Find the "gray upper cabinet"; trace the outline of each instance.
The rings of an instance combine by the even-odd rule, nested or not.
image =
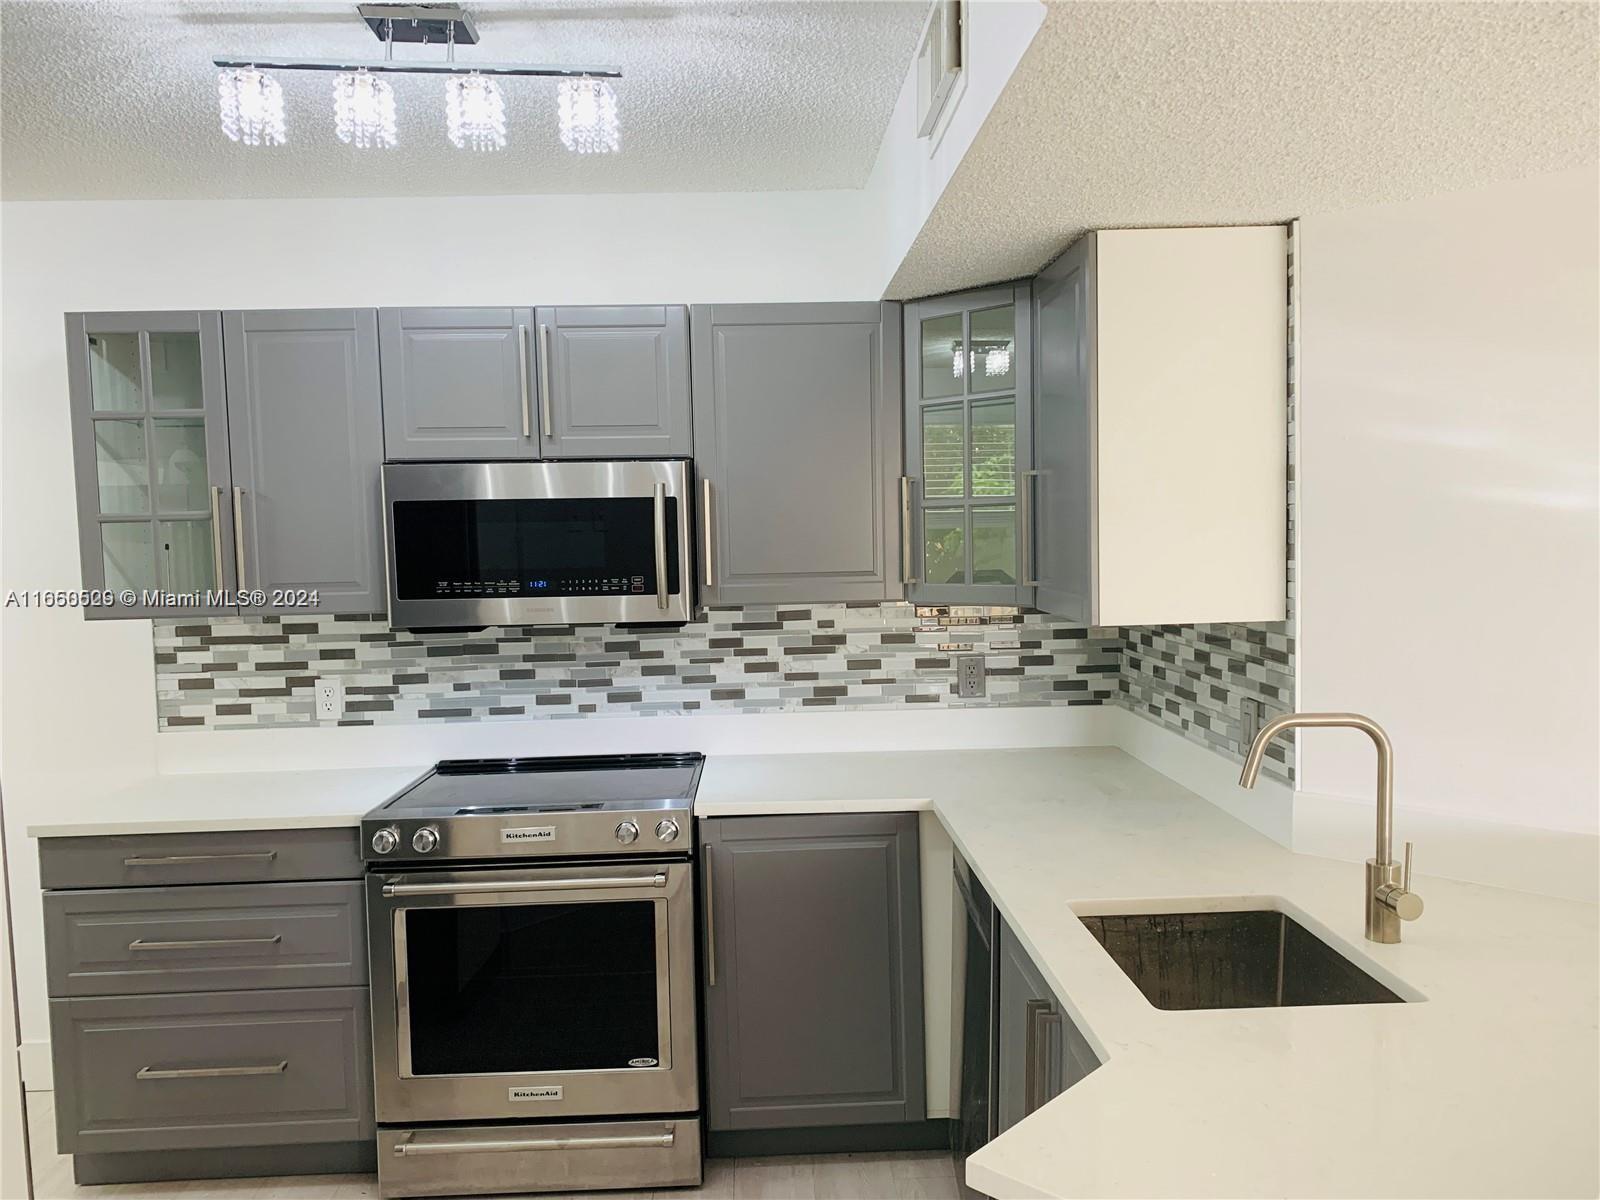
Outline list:
[[[531,308],[391,308],[379,310],[382,357],[383,424],[386,455],[390,460],[433,459],[535,459],[540,455],[533,400],[535,351],[531,343]]]
[[[1040,475],[1037,495],[1041,506],[1035,547],[1038,583],[1035,604],[1045,612],[1088,621],[1093,614],[1093,493],[1090,451],[1094,444],[1093,384],[1095,329],[1095,237],[1082,237],[1034,281],[1037,362],[1035,410],[1036,460]]]
[[[232,607],[202,602],[164,603],[150,592],[202,593],[234,587],[233,531],[228,520],[229,454],[221,324],[217,312],[68,314],[66,328],[81,558],[85,589],[135,592],[135,604],[87,605],[84,612],[90,619],[231,613]]]
[[[692,312],[695,461],[701,479],[700,568],[703,600],[724,604],[882,600],[900,596],[896,487],[900,458],[900,305],[861,303],[695,306]]]
[[[1031,567],[1027,553],[1033,498],[1030,287],[1022,283],[922,301],[907,307],[905,428],[907,477],[901,483],[902,518],[908,525],[905,553],[910,598],[923,603],[1032,604]]]
[[[921,930],[916,813],[711,818],[699,822],[706,928],[704,972],[707,1040],[707,1123],[712,1131],[766,1130],[921,1121],[925,1116]]]
[[[684,306],[540,307],[536,316],[540,439],[544,458],[611,458],[687,456],[691,453],[689,337],[688,309]]]
[[[383,445],[376,313],[370,309],[229,312],[223,315],[236,548],[240,589],[266,591],[268,602],[252,612],[381,612],[386,607],[380,486]],[[280,590],[315,592],[314,604],[276,604]]]

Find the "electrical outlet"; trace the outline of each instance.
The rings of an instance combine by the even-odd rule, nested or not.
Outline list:
[[[1241,744],[1247,746],[1252,743],[1263,725],[1265,715],[1263,702],[1256,698],[1245,697],[1240,700],[1240,712]]]
[[[982,697],[985,693],[985,667],[983,654],[960,654],[955,658],[957,671],[957,695],[964,698]]]
[[[344,706],[342,681],[335,677],[318,678],[315,686],[316,704],[316,715],[319,720],[338,720],[344,716]]]

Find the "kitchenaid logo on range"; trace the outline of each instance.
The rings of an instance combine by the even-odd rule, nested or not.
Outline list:
[[[563,1085],[548,1085],[535,1087],[521,1087],[513,1086],[508,1089],[508,1099],[513,1102],[536,1101],[561,1101],[563,1097]]]
[[[556,831],[554,827],[518,827],[501,829],[501,840],[503,844],[511,844],[531,842],[546,842],[554,840]]]

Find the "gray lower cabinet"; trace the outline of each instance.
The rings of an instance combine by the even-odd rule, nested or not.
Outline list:
[[[72,1154],[275,1145],[373,1138],[368,990],[348,987],[244,992],[221,992],[51,1000],[58,1148]]]
[[[352,881],[250,885],[97,889],[47,893],[45,903],[48,993],[60,997],[197,990],[236,990],[365,984],[367,977],[362,882]]]
[[[692,449],[688,309],[681,306],[627,306],[541,307],[537,312],[541,446],[545,458],[611,458],[688,456]]]
[[[917,823],[914,813],[715,818],[698,821],[706,934],[703,976],[707,1035],[707,1126],[712,1131],[783,1130],[923,1121],[925,1114],[921,934]]]
[[[531,343],[531,308],[455,308],[388,308],[379,310],[385,453],[390,460],[534,459],[540,456],[532,393],[535,351]]]
[[[997,1063],[996,1132],[1003,1132],[1087,1075],[1100,1063],[1083,1036],[1043,978],[1010,926],[1002,922],[1000,934],[996,1052]]]
[[[370,309],[227,312],[223,318],[237,567],[240,588],[265,590],[268,602],[245,607],[259,612],[382,612],[386,607],[380,477],[383,449],[376,313]],[[315,593],[315,602],[299,603],[278,593],[301,591]]]
[[[290,882],[302,880],[360,880],[365,872],[355,828],[314,828],[304,829],[114,835],[45,838],[40,841],[41,885],[48,889],[111,888],[195,884]]]
[[[73,1157],[79,1183],[370,1169],[374,1152],[370,1012],[361,864],[354,828],[52,838],[40,842],[58,1146]]]
[[[811,602],[894,599],[901,594],[897,478],[900,473],[900,305],[872,303],[710,305],[692,308],[695,459],[702,486],[700,568],[703,599],[712,603]]]

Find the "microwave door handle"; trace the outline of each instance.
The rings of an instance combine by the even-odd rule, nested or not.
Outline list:
[[[669,607],[667,553],[668,549],[666,520],[666,483],[658,481],[654,489],[654,538],[656,598],[658,609],[665,610]]]

